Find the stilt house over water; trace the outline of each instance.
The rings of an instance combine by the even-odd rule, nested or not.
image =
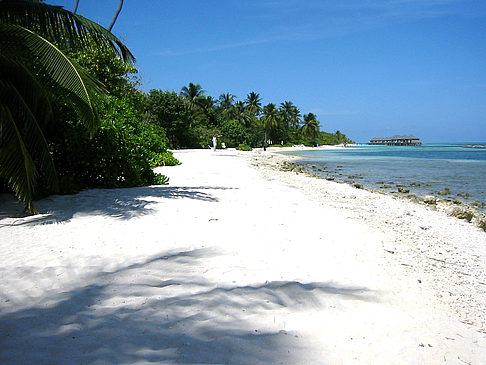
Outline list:
[[[406,136],[408,135],[399,136],[401,135],[395,135],[397,136],[386,138],[374,138],[370,140],[369,144],[374,145],[394,145],[401,146],[418,145],[422,145],[422,141],[418,138],[413,135]]]

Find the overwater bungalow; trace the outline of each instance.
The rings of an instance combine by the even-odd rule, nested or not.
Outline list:
[[[422,141],[417,137],[413,135],[408,135],[410,136],[405,135],[401,136],[400,135],[396,135],[396,136],[385,138],[374,138],[370,140],[369,144],[374,145],[389,145],[404,146],[408,146],[421,145]]]

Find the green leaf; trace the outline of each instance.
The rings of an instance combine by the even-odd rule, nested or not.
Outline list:
[[[47,83],[51,84],[52,92],[59,94],[65,93],[69,94],[67,98],[72,104],[89,131],[93,134],[99,126],[99,122],[94,105],[94,99],[96,99],[96,91],[100,96],[104,93],[102,86],[98,81],[93,78],[79,65],[64,54],[61,49],[46,39],[26,28],[20,26],[0,24],[0,39],[12,39],[16,41],[5,46],[5,42],[0,41],[0,49],[8,56],[12,58],[22,50],[35,60],[42,69],[42,73]]]
[[[98,24],[80,15],[75,14],[58,6],[49,5],[41,2],[29,0],[0,0],[0,23],[15,25],[19,25],[31,30],[52,42],[65,49],[78,50],[88,50],[93,46],[91,40],[94,40],[97,48],[104,47],[109,48],[116,52],[125,62],[134,63],[134,58],[130,51],[121,41],[105,28]]]
[[[6,179],[8,184],[14,191],[20,200],[24,202],[30,211],[35,212],[32,203],[35,176],[37,172],[31,156],[26,147],[10,110],[6,105],[0,104],[0,128],[1,132],[0,139],[0,176]]]

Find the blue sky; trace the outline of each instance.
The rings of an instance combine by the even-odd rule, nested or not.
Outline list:
[[[279,104],[287,99],[295,103],[303,113],[314,112],[321,122],[321,130],[333,132],[340,130],[354,140],[364,142],[374,137],[385,137],[397,134],[415,134],[427,142],[486,142],[486,1],[479,0],[240,0],[126,0],[113,31],[135,54],[144,90],[157,89],[178,91],[190,82],[199,83],[213,98],[228,92],[243,100],[250,91],[260,93],[265,105],[271,102]],[[108,27],[118,5],[118,0],[81,0],[77,12]],[[61,5],[71,11],[76,0],[46,0],[50,4]]]

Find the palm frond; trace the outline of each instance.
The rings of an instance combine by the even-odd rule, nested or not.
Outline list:
[[[48,96],[36,79],[25,66],[13,60],[0,56],[0,96],[1,104],[8,108],[13,118],[25,146],[31,155],[33,160],[45,174],[48,184],[53,191],[58,191],[58,183],[56,171],[42,127],[50,118],[52,112],[49,101]]]
[[[102,86],[99,82],[90,76],[82,67],[65,55],[60,48],[39,35],[28,29],[17,25],[8,25],[0,23],[0,39],[13,39],[17,41],[7,44],[0,40],[0,50],[12,58],[19,53],[19,48],[21,48],[31,56],[42,69],[42,73],[46,80],[55,85],[51,90],[55,93],[68,93],[67,100],[71,102],[81,119],[92,134],[97,130],[99,124],[94,103],[96,96],[96,92],[100,95],[104,93]]]
[[[0,176],[4,177],[20,199],[24,202],[29,210],[34,211],[32,201],[38,167],[46,174],[49,185],[56,188],[57,177],[48,145],[42,131],[44,123],[48,120],[50,113],[50,95],[60,95],[72,105],[93,136],[99,124],[94,101],[100,96],[106,95],[102,85],[66,55],[67,51],[80,51],[89,52],[95,49],[110,49],[128,63],[134,62],[134,58],[126,46],[110,32],[101,26],[81,16],[72,13],[60,7],[45,4],[38,0],[0,0]]]
[[[1,132],[0,139],[0,176],[6,179],[7,183],[14,191],[21,201],[23,201],[29,210],[35,212],[32,204],[35,176],[37,172],[34,162],[24,143],[19,130],[16,125],[14,118],[7,105],[0,104],[0,128]]]
[[[49,5],[31,0],[0,0],[0,23],[19,25],[35,32],[64,49],[89,50],[93,45],[92,40],[97,47],[105,47],[110,48],[126,62],[133,63],[135,59],[131,52],[121,41],[105,28],[98,24],[80,15],[75,14],[58,6]]]

